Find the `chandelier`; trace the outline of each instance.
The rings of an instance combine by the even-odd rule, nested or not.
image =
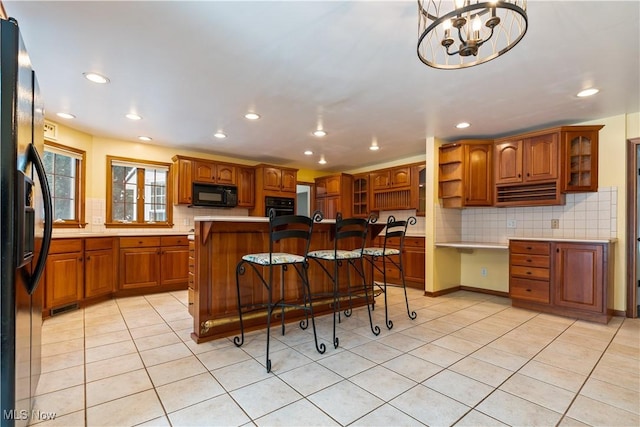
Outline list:
[[[417,0],[419,15],[419,38],[417,48],[418,57],[425,64],[435,68],[446,69],[456,69],[469,67],[489,61],[507,52],[522,39],[527,29],[526,0],[484,1],[457,0],[453,1],[435,0]]]

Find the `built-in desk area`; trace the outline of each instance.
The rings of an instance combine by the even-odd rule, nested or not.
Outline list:
[[[193,252],[189,296],[190,310],[194,319],[194,327],[192,338],[198,343],[237,333],[239,329],[236,282],[236,266],[244,254],[269,251],[269,222],[267,217],[195,216],[194,239],[190,242]],[[324,220],[315,224],[309,250],[332,248],[335,220]],[[248,272],[243,278],[243,301],[252,301],[258,306],[267,300],[266,289]],[[330,294],[333,286],[322,270],[312,263],[308,271],[311,290],[312,294]],[[284,284],[284,298],[288,300],[301,301],[300,288],[297,283],[297,275],[293,272],[288,272]],[[266,313],[258,311],[252,316],[243,316],[245,330],[264,328],[266,324]],[[332,312],[330,297],[325,300],[314,301],[314,313],[319,314]],[[369,224],[368,239],[374,239],[383,229],[385,224]],[[288,322],[301,318],[302,314],[293,310],[286,314]],[[299,248],[286,248],[286,252],[304,252]],[[246,286],[248,281],[254,280],[254,286]],[[363,299],[359,305],[365,304]],[[358,304],[354,299],[354,305]]]

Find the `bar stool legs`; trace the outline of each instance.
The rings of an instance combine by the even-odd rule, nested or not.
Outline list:
[[[236,267],[236,279],[237,303],[240,331],[240,335],[233,338],[234,343],[238,348],[244,344],[244,326],[243,313],[250,311],[266,309],[267,323],[266,351],[265,362],[267,372],[271,371],[272,364],[269,356],[271,324],[273,314],[279,307],[281,319],[281,333],[285,336],[285,313],[289,307],[304,311],[304,317],[300,322],[300,328],[307,329],[310,315],[316,350],[322,354],[327,350],[325,344],[318,342],[308,277],[308,260],[307,255],[313,227],[313,220],[305,216],[293,215],[277,217],[272,209],[269,216],[269,252],[245,254]],[[259,283],[267,290],[267,302],[253,303],[243,303],[242,299],[241,278],[247,271],[249,265],[253,273],[250,277],[258,279],[252,284]],[[303,299],[302,304],[298,300],[287,303],[285,292],[285,276],[291,265],[296,272],[302,287]],[[277,252],[273,249],[279,247],[297,247],[302,255],[294,253]],[[275,303],[273,294],[275,286],[279,288],[279,298]],[[277,271],[281,275],[278,287],[274,276]],[[285,244],[285,240],[293,241]],[[300,249],[301,244],[305,249]]]
[[[416,319],[417,315],[415,311],[411,311],[409,307],[402,256],[404,244],[404,239],[408,225],[414,225],[417,221],[415,217],[410,217],[405,221],[397,221],[393,216],[389,216],[387,222],[383,247],[372,247],[363,249],[363,253],[371,267],[371,274],[372,288],[377,285],[384,297],[385,313],[385,324],[389,330],[393,328],[393,323],[389,318],[388,309],[387,286],[388,283],[386,274],[388,262],[400,271],[401,285],[388,285],[396,287],[403,287],[406,308],[408,317],[412,320]],[[393,239],[399,239],[399,249],[391,248],[387,248],[387,243]],[[382,274],[383,282],[379,283],[374,280],[374,269]],[[382,269],[374,263],[381,258],[382,260]]]

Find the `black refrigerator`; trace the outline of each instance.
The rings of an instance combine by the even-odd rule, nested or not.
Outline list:
[[[15,20],[0,20],[0,247],[1,269],[0,317],[1,321],[0,340],[1,426],[27,425],[32,414],[33,397],[40,375],[42,310],[44,286],[40,283],[51,239],[51,199],[45,173],[40,157],[44,147],[44,111],[38,88],[37,82]]]

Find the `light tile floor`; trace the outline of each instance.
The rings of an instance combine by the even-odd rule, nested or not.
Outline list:
[[[603,325],[512,308],[509,299],[462,291],[436,298],[424,297],[420,291],[410,290],[410,306],[419,315],[413,322],[407,317],[400,289],[390,290],[390,308],[394,329],[386,330],[380,305],[373,315],[382,332],[377,338],[370,332],[365,308],[358,309],[339,325],[340,348],[331,346],[331,315],[317,318],[318,334],[328,347],[324,355],[316,353],[310,329],[303,331],[293,322],[283,337],[275,327],[271,344],[272,373],[265,373],[265,330],[249,333],[242,348],[236,348],[230,337],[198,345],[191,340],[192,320],[186,309],[187,291],[117,299],[45,320],[43,327],[42,372],[35,404],[43,419],[55,412],[55,420],[33,421],[40,426],[79,426],[286,425],[290,426],[333,425],[376,426],[408,425],[457,426],[528,425],[555,426],[640,426],[640,320],[617,317]]]

